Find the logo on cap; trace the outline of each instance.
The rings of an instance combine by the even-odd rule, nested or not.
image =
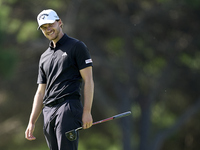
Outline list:
[[[39,20],[44,19],[45,19],[46,16],[50,16],[47,14],[42,14],[39,16]]]

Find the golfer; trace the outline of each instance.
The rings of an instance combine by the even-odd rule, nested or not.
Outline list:
[[[74,141],[70,141],[66,138],[65,133],[70,130],[75,129],[81,126],[85,129],[90,128],[93,122],[91,111],[93,99],[94,87],[92,71],[92,61],[88,49],[84,43],[65,34],[62,29],[63,25],[62,21],[54,10],[49,9],[47,10],[43,10],[37,17],[38,25],[38,29],[40,29],[46,38],[50,40],[49,48],[41,55],[39,65],[38,78],[37,82],[38,86],[33,102],[33,105],[28,125],[25,134],[26,139],[30,140],[34,140],[36,139],[33,134],[36,122],[41,112],[43,113],[44,121],[44,125],[43,129],[47,144],[50,150],[78,150],[78,138]],[[80,90],[82,86],[82,80],[83,82],[83,96],[84,102],[82,106]]]

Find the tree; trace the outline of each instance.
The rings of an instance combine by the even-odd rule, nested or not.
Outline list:
[[[109,0],[97,1],[87,0],[83,1],[79,0],[71,1],[62,0],[56,1],[51,0],[37,1],[33,1],[27,0],[26,2],[17,0],[13,1],[1,1],[2,10],[0,13],[1,20],[0,25],[0,36],[1,40],[0,45],[0,75],[1,79],[0,96],[0,110],[2,114],[0,125],[5,132],[1,132],[0,137],[2,138],[9,134],[0,144],[1,149],[25,149],[32,144],[24,142],[24,132],[31,107],[33,97],[36,87],[36,82],[39,57],[48,45],[48,42],[39,31],[37,31],[36,15],[43,9],[48,7],[57,10],[64,23],[64,29],[69,35],[77,38],[86,43],[91,52],[94,64],[95,96],[93,110],[94,120],[98,120],[128,110],[132,110],[132,116],[127,117],[117,121],[104,124],[92,128],[86,131],[81,131],[80,150],[97,149],[152,150],[179,149],[188,149],[195,148],[187,145],[199,145],[191,140],[200,137],[194,133],[198,133],[196,126],[199,122],[194,114],[199,115],[199,96],[198,92],[199,82],[199,41],[199,9],[198,11],[199,2],[194,0],[190,1],[186,0],[178,2],[164,0],[160,1],[139,1],[121,0],[115,1]],[[37,141],[37,149],[46,149],[45,142],[41,134],[42,124],[42,120],[39,120],[36,133],[42,141]],[[11,126],[7,126],[7,123],[16,125],[16,129]],[[184,129],[186,129],[185,133],[178,133]],[[190,138],[190,142],[185,141]],[[10,107],[11,104],[16,107]]]

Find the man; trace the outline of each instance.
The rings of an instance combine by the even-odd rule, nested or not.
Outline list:
[[[94,87],[92,71],[92,60],[85,44],[78,40],[70,37],[63,33],[62,29],[63,23],[54,10],[50,9],[47,10],[43,10],[37,17],[38,25],[38,29],[40,29],[46,38],[50,39],[50,43],[49,47],[41,56],[39,64],[39,70],[37,84],[38,82],[38,87],[34,98],[32,110],[29,121],[28,126],[25,133],[25,137],[29,140],[34,140],[36,139],[33,135],[35,124],[42,110],[44,119],[44,133],[48,146],[52,150],[78,150],[78,137],[76,141],[69,141],[65,136],[65,132],[82,126],[84,130],[92,126],[93,121],[91,113],[91,110],[93,98]],[[80,99],[80,90],[83,79],[84,84],[83,88],[84,100],[84,105],[82,106]]]

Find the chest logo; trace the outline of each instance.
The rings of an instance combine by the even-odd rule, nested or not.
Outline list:
[[[65,56],[66,58],[67,54],[66,52],[65,52],[61,55],[64,57]]]

